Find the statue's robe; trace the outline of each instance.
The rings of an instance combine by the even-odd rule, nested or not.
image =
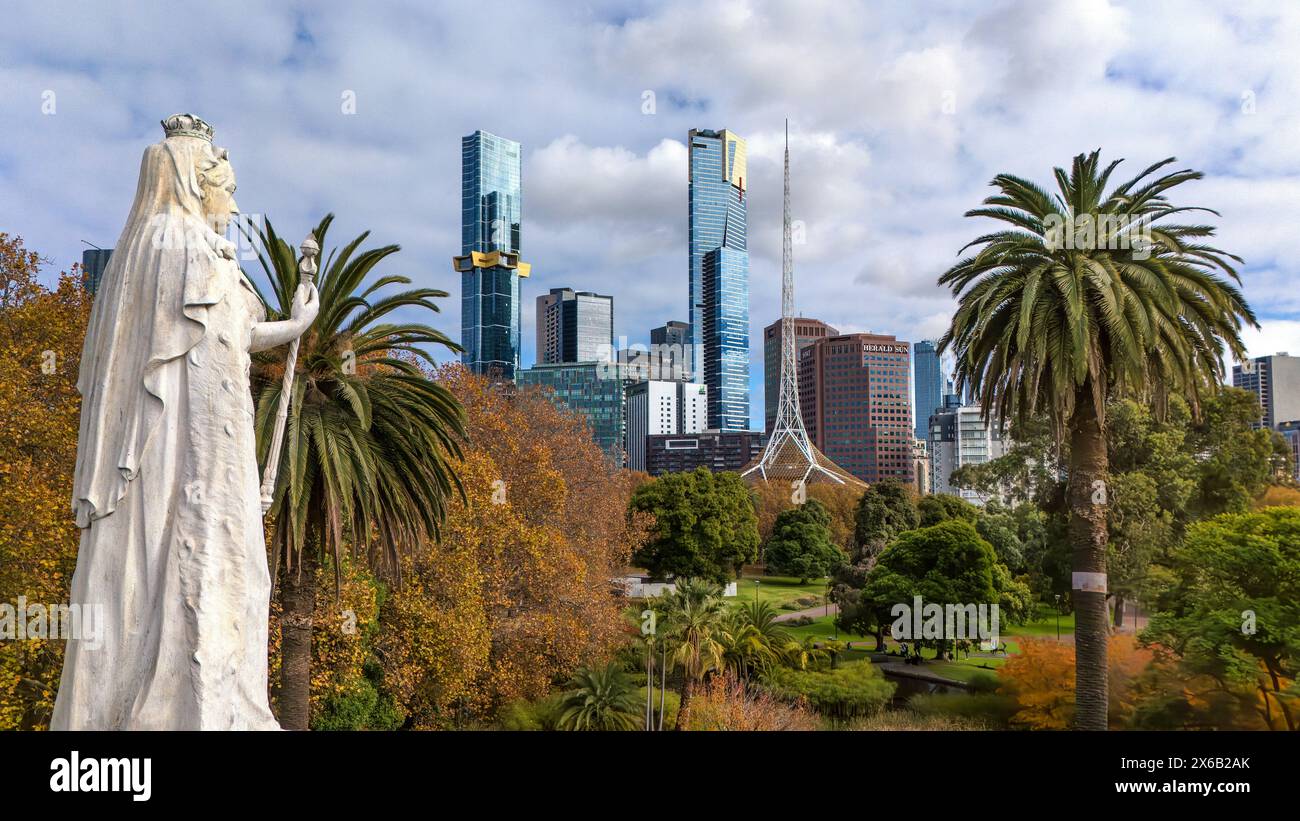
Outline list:
[[[212,146],[195,137],[171,137],[146,150],[132,214],[101,281],[86,338],[78,386],[83,402],[73,500],[74,515],[82,534],[70,601],[96,629],[68,641],[51,729],[277,729],[267,695],[267,642],[270,583],[260,506],[249,370],[250,329],[263,318],[260,300],[244,280],[227,242],[204,224],[194,163]]]

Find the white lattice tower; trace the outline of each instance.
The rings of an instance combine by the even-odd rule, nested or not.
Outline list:
[[[827,480],[840,484],[861,482],[831,462],[813,446],[808,437],[801,414],[798,384],[798,350],[794,319],[794,292],[791,213],[790,204],[790,172],[787,119],[786,126],[784,161],[782,300],[781,333],[781,363],[778,405],[773,429],[762,455],[742,472],[742,476],[751,477],[756,473],[764,480],[787,480],[795,482],[807,482],[814,479]]]

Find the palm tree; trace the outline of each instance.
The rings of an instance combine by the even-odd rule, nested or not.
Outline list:
[[[616,662],[603,667],[580,669],[569,682],[570,689],[561,702],[557,725],[560,730],[581,731],[613,731],[636,730],[641,724],[640,703],[629,678]]]
[[[724,667],[726,618],[727,613],[720,586],[707,581],[684,579],[677,583],[674,592],[666,597],[664,608],[667,631],[665,638],[673,648],[670,657],[674,665],[682,668],[681,697],[678,715],[684,712],[689,700],[692,686],[702,681],[707,674]]]
[[[1175,159],[1167,158],[1106,193],[1106,185],[1119,160],[1099,172],[1099,152],[1075,157],[1070,173],[1055,168],[1057,191],[1054,195],[1024,179],[1001,173],[991,183],[999,192],[965,215],[998,219],[1012,228],[980,236],[962,249],[983,245],[975,256],[964,258],[939,278],[959,299],[959,307],[938,348],[955,352],[958,388],[979,397],[983,410],[1001,422],[1025,422],[1039,413],[1053,420],[1058,441],[1069,440],[1068,496],[1074,573],[1095,574],[1076,578],[1076,725],[1082,729],[1105,729],[1107,709],[1106,593],[1096,591],[1104,580],[1107,543],[1105,401],[1113,396],[1147,400],[1162,414],[1169,394],[1182,394],[1198,412],[1201,397],[1215,391],[1223,375],[1223,355],[1245,356],[1240,334],[1243,323],[1257,324],[1238,287],[1240,279],[1232,263],[1241,259],[1200,242],[1215,232],[1209,225],[1162,224],[1172,215],[1209,209],[1172,206],[1165,192],[1202,174],[1188,169],[1152,177]]]
[[[337,579],[340,554],[345,546],[380,573],[396,578],[399,556],[436,537],[450,496],[461,489],[450,460],[460,456],[459,438],[464,436],[464,412],[452,393],[422,374],[417,360],[433,361],[424,346],[460,348],[431,326],[388,319],[399,308],[438,312],[434,299],[448,296],[441,290],[418,288],[379,295],[387,286],[411,284],[407,277],[388,275],[364,284],[376,265],[399,250],[395,244],[358,252],[368,231],[328,256],[319,278],[320,313],[301,341],[273,507],[273,577],[279,581],[282,610],[282,668],[278,702],[282,727],[307,729],[316,570],[324,556],[331,556]],[[287,316],[299,279],[297,256],[267,220],[257,232],[260,262],[271,284],[273,301],[259,292],[270,320]],[[256,429],[261,456],[269,450],[284,369],[285,349],[274,349],[253,356],[253,390],[257,400]],[[315,228],[314,235],[323,248],[332,213]]]
[[[732,610],[727,618],[723,641],[725,646],[724,655],[725,667],[741,678],[748,678],[790,658],[799,644],[776,620],[776,612],[767,601],[752,601],[747,604]]]

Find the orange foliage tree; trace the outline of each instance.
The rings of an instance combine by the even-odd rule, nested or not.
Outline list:
[[[1283,485],[1269,485],[1261,496],[1252,502],[1251,509],[1258,510],[1270,507],[1300,507],[1300,488]]]
[[[559,408],[541,391],[498,387],[458,366],[447,366],[436,374],[464,406],[467,413],[465,456],[456,466],[465,490],[465,499],[453,501],[438,544],[409,562],[407,582],[383,605],[378,650],[386,682],[412,727],[441,727],[488,719],[506,702],[540,697],[582,665],[604,660],[625,640],[620,602],[613,594],[611,582],[644,538],[645,523],[629,519],[626,512],[635,475],[613,467],[592,440],[582,417]]]
[[[1073,683],[1075,678],[1075,657],[1073,644],[1043,639],[1021,639],[1020,655],[1012,656],[1000,670],[1001,692],[1014,698],[1017,708],[1011,719],[1011,725],[1034,729],[1069,729],[1074,725],[1075,695],[1072,686],[1062,686],[1063,682]],[[1135,688],[1139,676],[1154,659],[1153,651],[1139,646],[1133,636],[1114,635],[1109,638],[1109,726],[1113,729],[1127,726],[1135,710]]]
[[[20,238],[0,233],[0,402],[0,602],[16,608],[22,596],[28,605],[50,606],[67,603],[79,538],[70,509],[80,406],[76,385],[83,339],[92,300],[76,274],[62,274],[52,290],[37,280],[42,258],[24,247]],[[63,641],[29,638],[22,640],[0,640],[0,729],[39,729],[47,726],[62,669]]]

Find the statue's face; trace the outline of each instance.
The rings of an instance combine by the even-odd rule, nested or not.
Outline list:
[[[229,173],[209,175],[210,181],[203,182],[205,216],[209,224],[216,233],[224,235],[232,217],[238,214],[238,207],[234,197],[236,184],[233,172],[227,164],[224,170]]]

